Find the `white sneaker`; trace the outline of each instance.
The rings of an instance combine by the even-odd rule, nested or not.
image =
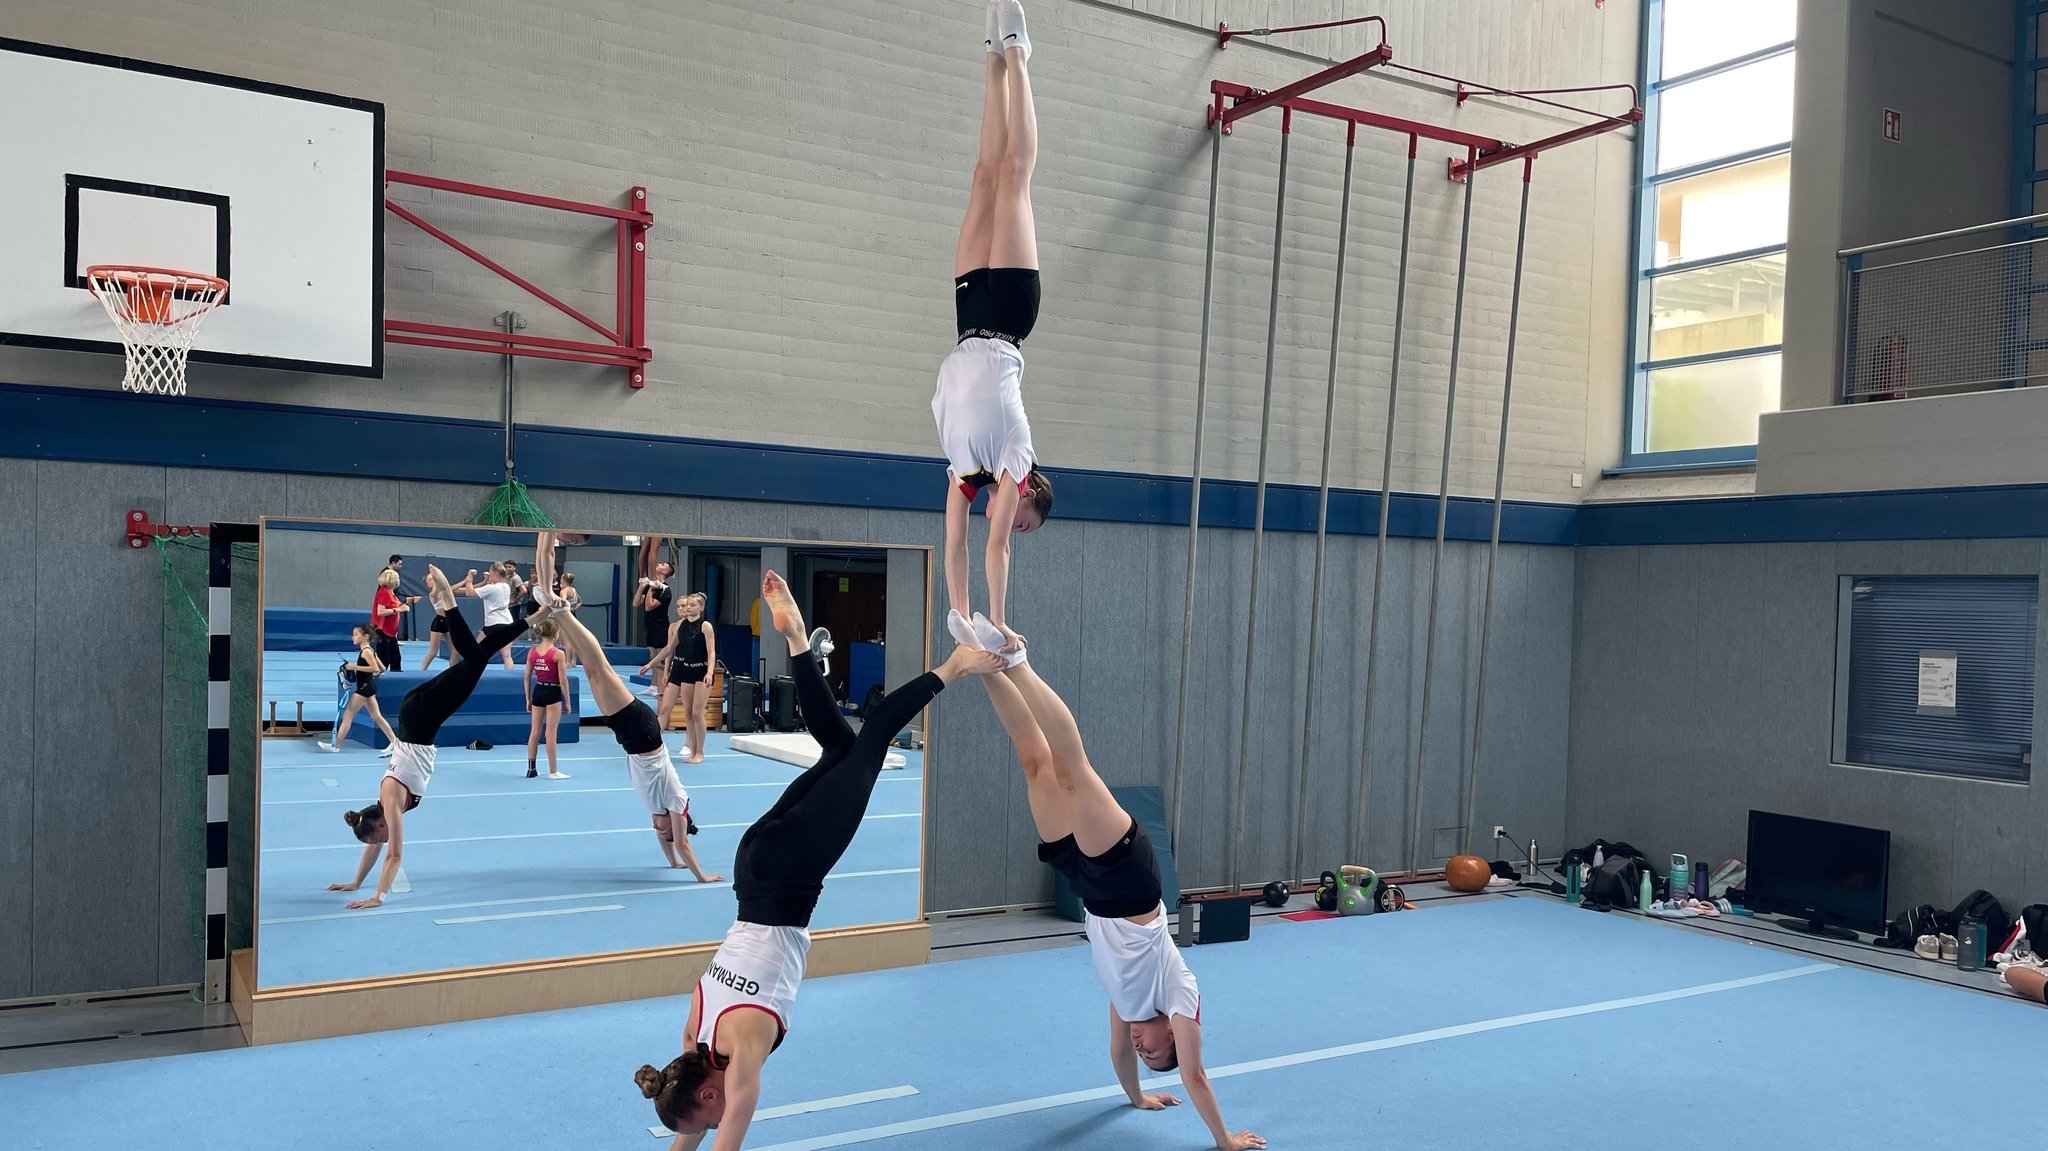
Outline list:
[[[341,749],[333,743],[325,741],[316,742],[316,747],[324,752],[333,753],[338,753]]]
[[[556,771],[551,771],[548,776],[549,780],[567,780],[571,778],[569,774]]]

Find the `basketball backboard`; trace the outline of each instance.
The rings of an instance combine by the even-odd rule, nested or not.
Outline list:
[[[0,245],[9,258],[0,273],[0,343],[119,353],[122,346],[82,275],[93,264],[140,264],[184,269],[229,280],[229,294],[199,335],[190,357],[199,361],[380,377],[383,369],[383,107],[381,103],[63,48],[0,39],[0,106],[14,110],[0,119]]]

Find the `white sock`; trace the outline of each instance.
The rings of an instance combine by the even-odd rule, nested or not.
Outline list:
[[[1015,652],[1001,653],[1000,649],[1008,642],[1008,637],[982,614],[977,612],[972,618],[972,626],[983,650],[1001,654],[1007,668],[1014,668],[1025,661],[1027,654],[1026,650],[1020,646]]]
[[[986,7],[985,38],[984,42],[986,51],[1000,56],[1002,52],[999,35],[997,11],[998,0],[988,0]]]
[[[986,650],[969,621],[956,610],[949,610],[947,621],[948,631],[958,644],[976,650]]]
[[[1031,54],[1031,46],[1026,30],[1025,18],[1021,0],[998,0],[997,21],[1001,49],[1018,48],[1027,61]]]

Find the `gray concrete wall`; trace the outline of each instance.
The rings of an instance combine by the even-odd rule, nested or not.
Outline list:
[[[14,881],[0,886],[0,999],[196,980],[200,962],[176,879],[161,870],[201,828],[178,821],[160,791],[169,772],[162,732],[161,594],[154,557],[129,552],[114,529],[129,507],[162,522],[252,521],[260,516],[343,517],[374,509],[398,522],[460,523],[484,501],[486,489],[453,485],[0,459],[0,536],[16,541],[22,588],[0,601],[0,633],[15,637],[10,673],[21,690],[0,694],[0,739],[14,767],[0,773],[0,861]],[[1074,707],[1096,766],[1112,784],[1164,784],[1171,776],[1186,529],[1054,520],[1017,552],[1012,614],[1033,641],[1037,668]],[[1551,844],[1563,834],[1573,574],[1569,548],[1503,547],[1476,825],[1502,824]],[[1050,898],[1011,749],[981,692],[964,683],[937,702],[928,797],[926,906],[934,910],[1032,902]],[[1249,533],[1207,530],[1203,541],[1180,872],[1189,886],[1227,882],[1244,677]],[[1304,693],[1307,590],[1314,537],[1269,536],[1258,610],[1243,880],[1257,885],[1289,871]],[[1310,771],[1309,870],[1348,860],[1361,760],[1364,639],[1374,551],[1370,537],[1331,537]],[[1430,541],[1393,540],[1387,568],[1364,863],[1400,867],[1416,745]],[[660,527],[673,534],[925,544],[941,531],[937,514],[540,490],[534,496],[558,522],[604,531]],[[1428,832],[1460,821],[1459,771],[1468,760],[1484,547],[1454,543],[1447,554],[1423,826]],[[1423,835],[1424,862],[1438,856],[1434,834]]]
[[[1833,406],[1840,341],[1838,250],[2004,219],[2010,213],[2013,5],[2007,0],[1957,4],[1934,0],[1840,0],[1800,5],[1782,404],[1785,410]],[[1901,140],[1888,142],[1881,133],[1885,108],[1901,112]],[[1984,317],[1990,336],[2004,317]]]
[[[1831,761],[1836,674],[1838,578],[1866,574],[2036,574],[2043,568],[2043,540],[1581,548],[1577,554],[1576,637],[1572,676],[1567,836],[1574,845],[1599,836],[1629,841],[1660,860],[1673,851],[1712,861],[1745,854],[1747,810],[1754,808],[1889,829],[1892,834],[1891,906],[1952,905],[1972,888],[1988,888],[2013,908],[2039,900],[2048,879],[2048,842],[2037,833],[2048,816],[2042,788],[1834,765]],[[2048,721],[2037,680],[2036,747]]]
[[[392,168],[604,201],[644,182],[658,222],[649,254],[652,363],[645,391],[629,391],[619,371],[529,360],[520,404],[524,422],[934,455],[928,402],[936,365],[952,341],[951,257],[973,161],[981,86],[980,4],[858,0],[792,5],[749,0],[537,2],[197,0],[170,13],[146,0],[13,0],[8,35],[379,99],[389,106],[387,153]],[[1217,3],[1213,0],[1035,0],[1030,8],[1042,149],[1035,190],[1046,304],[1029,352],[1031,416],[1046,465],[1184,474],[1189,470],[1208,156],[1202,114],[1212,77],[1272,88],[1365,47],[1362,29],[1304,35],[1281,49],[1250,40],[1216,47],[1218,19],[1288,23],[1356,13],[1335,1]],[[1570,474],[1588,468],[1587,392],[1621,386],[1624,330],[1588,316],[1612,295],[1632,178],[1621,138],[1551,152],[1538,164],[1509,487],[1511,495],[1570,501]],[[1403,0],[1386,7],[1399,62],[1512,86],[1547,87],[1634,79],[1636,4]],[[1255,471],[1279,119],[1266,115],[1227,141],[1208,469],[1244,478]],[[1317,466],[1343,135],[1337,124],[1297,124],[1275,405],[1274,479],[1312,480]],[[1405,139],[1368,131],[1361,139],[1336,450],[1339,484],[1378,487]],[[1448,148],[1432,144],[1421,155],[1396,488],[1434,490],[1438,468],[1460,191],[1442,177]],[[500,366],[491,357],[393,346],[383,381],[194,367],[192,391],[209,397],[497,419]],[[1490,490],[1518,170],[1502,166],[1479,179],[1453,487],[1464,494]],[[391,194],[598,315],[611,305],[610,234],[542,214],[397,186]],[[479,326],[515,306],[539,335],[574,336],[583,330],[395,218],[386,243],[389,315]],[[1559,118],[1481,98],[1458,108],[1446,86],[1395,73],[1348,80],[1321,95],[1514,140],[1559,131]],[[0,349],[0,380],[108,388],[119,375],[106,357]]]

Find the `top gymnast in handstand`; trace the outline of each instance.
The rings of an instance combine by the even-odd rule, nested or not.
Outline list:
[[[1036,530],[1053,510],[1053,485],[1038,468],[1021,396],[1021,344],[1034,328],[1040,301],[1039,261],[1029,187],[1037,152],[1037,128],[1026,62],[1031,54],[1020,0],[990,0],[987,17],[984,107],[969,202],[956,247],[954,294],[958,341],[940,366],[932,408],[949,471],[944,561],[949,607],[963,622],[948,621],[956,641],[973,646],[964,622],[972,615],[968,547],[971,506],[977,492],[986,487],[989,530],[985,559],[989,619],[1006,636],[1006,651],[1022,644],[1006,619],[1011,534]]]
[[[821,672],[800,613],[782,577],[771,571],[763,578],[762,597],[776,631],[786,640],[801,716],[822,750],[817,763],[799,775],[741,839],[733,867],[738,916],[698,985],[683,1036],[684,1053],[659,1070],[644,1064],[634,1078],[664,1126],[678,1134],[671,1151],[693,1151],[709,1130],[717,1130],[713,1151],[738,1151],[759,1100],[762,1065],[786,1036],[810,944],[808,926],[825,879],[859,830],[892,739],[950,683],[963,675],[988,675],[1003,666],[999,657],[963,646],[940,666],[893,691],[869,711],[858,734],[846,723]]]

